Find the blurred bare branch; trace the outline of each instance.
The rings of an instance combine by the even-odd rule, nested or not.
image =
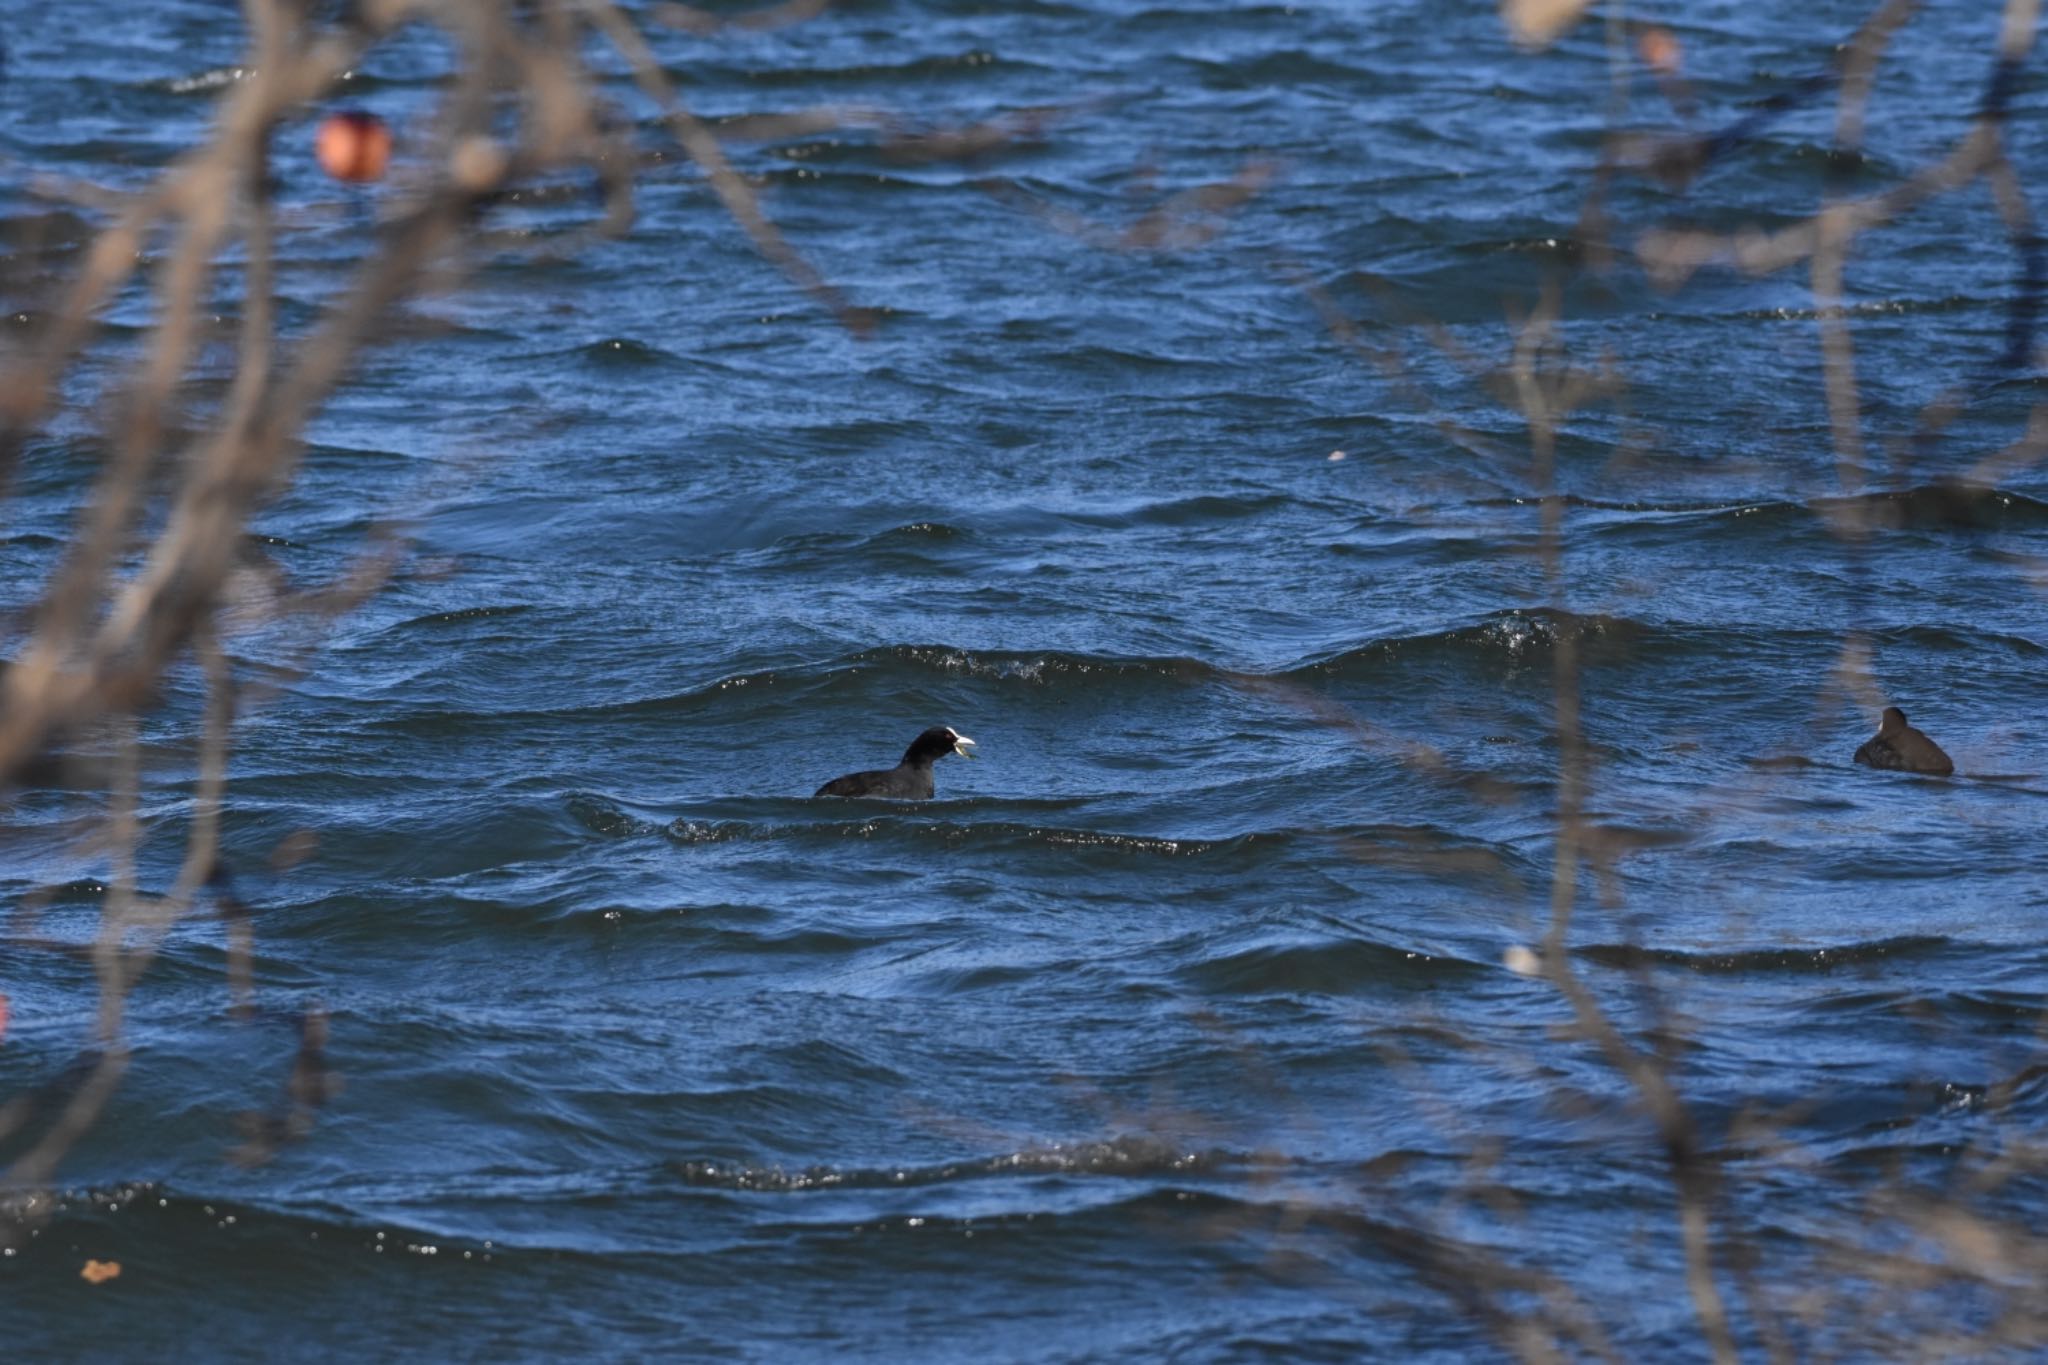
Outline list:
[[[107,219],[28,345],[10,349],[0,374],[0,481],[60,402],[67,373],[98,356],[101,314],[118,293],[144,282],[152,305],[146,346],[100,405],[109,453],[80,501],[76,529],[0,683],[0,788],[91,728],[118,734],[103,847],[114,865],[90,955],[100,990],[96,1037],[57,1086],[0,1103],[0,1135],[28,1142],[0,1179],[31,1223],[63,1156],[106,1108],[129,1062],[122,1026],[129,999],[165,942],[210,884],[227,932],[230,1015],[245,1022],[262,1016],[253,969],[253,914],[228,878],[219,837],[235,718],[301,664],[273,664],[269,680],[238,681],[223,633],[293,622],[309,630],[358,603],[389,576],[401,552],[396,538],[380,530],[353,565],[327,584],[296,585],[245,536],[251,518],[293,480],[306,427],[363,354],[396,334],[395,311],[408,300],[455,287],[481,258],[515,246],[491,224],[495,206],[564,178],[595,187],[602,218],[546,236],[549,250],[568,250],[630,226],[639,156],[599,91],[605,76],[587,64],[597,35],[623,54],[678,141],[764,254],[854,330],[868,324],[779,234],[709,128],[681,106],[632,20],[605,0],[542,0],[534,6],[371,0],[330,23],[285,0],[246,0],[247,54],[221,89],[212,134],[132,195],[52,182],[42,188]],[[382,187],[379,230],[365,236],[355,274],[308,330],[289,339],[279,333],[275,302],[279,235],[304,228],[271,204],[270,145],[279,126],[308,112],[374,51],[417,23],[442,30],[459,59],[402,170]],[[164,702],[173,668],[189,657],[203,683],[196,785],[175,875],[161,895],[142,890],[134,718]],[[250,1121],[234,1159],[251,1164],[304,1135],[330,1088],[324,1012],[306,1010],[284,1110]],[[221,325],[234,337],[235,367],[218,405],[194,410],[186,397],[217,327],[207,317],[215,282],[234,271],[240,310]],[[816,14],[824,4],[799,1],[729,21],[737,29],[769,28]],[[667,6],[664,19],[701,27],[702,12]],[[23,903],[15,926],[34,932],[36,906]]]

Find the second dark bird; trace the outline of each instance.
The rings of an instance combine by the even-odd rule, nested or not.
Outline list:
[[[1859,747],[1854,755],[1854,762],[1877,768],[1949,776],[1955,770],[1952,760],[1936,743],[1920,730],[1909,725],[1905,713],[1897,707],[1888,707],[1883,711],[1879,733]]]

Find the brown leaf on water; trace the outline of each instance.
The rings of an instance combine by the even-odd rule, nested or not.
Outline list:
[[[123,1271],[120,1263],[113,1261],[103,1261],[88,1259],[80,1271],[80,1277],[90,1283],[96,1285],[118,1278]]]
[[[1518,44],[1530,49],[1539,49],[1547,46],[1578,21],[1590,6],[1590,0],[1503,0],[1501,10],[1503,19],[1512,37]]]

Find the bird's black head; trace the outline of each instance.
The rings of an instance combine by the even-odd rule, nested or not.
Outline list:
[[[973,757],[974,741],[959,734],[949,727],[937,726],[926,730],[913,741],[904,755],[903,764],[910,766],[928,766],[939,758],[956,753],[964,757]]]
[[[1886,707],[1882,714],[1881,719],[1880,733],[1886,735],[1894,734],[1906,729],[1908,722],[1905,713],[1897,707]]]

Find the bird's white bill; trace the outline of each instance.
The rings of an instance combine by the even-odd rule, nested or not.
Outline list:
[[[956,734],[953,752],[965,758],[972,758],[976,756],[973,752],[975,741],[970,738]]]

